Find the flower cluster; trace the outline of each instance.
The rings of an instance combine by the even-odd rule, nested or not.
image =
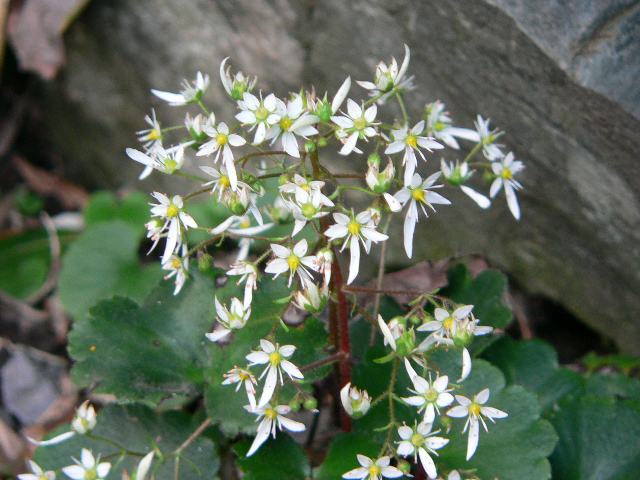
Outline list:
[[[484,210],[503,189],[512,215],[521,218],[516,192],[523,187],[516,178],[524,166],[497,141],[503,134],[478,115],[473,129],[456,126],[441,101],[418,107],[405,104],[406,94],[413,89],[413,77],[409,76],[410,51],[406,46],[403,62],[378,63],[373,80],[356,82],[369,95],[357,99],[348,76],[332,99],[304,89],[283,97],[256,89],[256,78],[233,72],[225,58],[219,69],[221,84],[235,110],[231,121],[222,119],[223,106],[212,111],[204,102],[211,79],[199,72],[194,81],[185,81],[179,93],[153,90],[154,95],[174,107],[190,106],[201,111],[187,113],[183,125],[164,126],[153,111],[145,119],[148,127],[138,132],[139,148],[125,151],[131,159],[143,165],[142,179],[153,172],[184,177],[199,182],[199,189],[183,196],[155,192],[147,229],[152,251],[163,239],[162,263],[178,294],[188,280],[190,258],[208,256],[212,247],[228,239],[237,242],[238,253],[225,273],[243,287],[243,294],[214,300],[217,326],[205,335],[214,344],[232,344],[240,329],[251,328],[255,294],[262,276],[283,277],[291,294],[284,300],[304,312],[321,315],[327,304],[360,276],[362,260],[392,237],[391,219],[402,216],[402,240],[407,257],[413,257],[416,225],[453,203],[451,193],[458,188]],[[358,454],[359,467],[344,474],[344,478],[398,478],[409,472],[398,468],[405,457],[421,464],[430,479],[438,476],[435,458],[449,440],[442,435],[444,418],[467,418],[463,430],[468,433],[468,459],[478,446],[479,425],[506,416],[504,412],[486,405],[490,395],[487,388],[470,399],[456,393],[472,370],[468,346],[475,336],[489,334],[492,328],[479,325],[470,305],[453,305],[426,294],[413,303],[412,314],[386,322],[374,312],[389,354],[382,360],[404,365],[412,387],[408,392],[386,395],[417,410],[414,424],[390,424],[400,437],[395,448],[390,438],[377,460]],[[268,438],[282,429],[300,433],[306,426],[292,417],[283,386],[304,381],[303,369],[292,363],[297,346],[277,344],[276,327],[246,355],[246,364],[231,368],[220,381],[247,396],[247,410],[258,417],[256,435],[247,455],[253,455]],[[463,369],[457,382],[427,366],[426,353],[435,348],[461,349]],[[345,381],[339,397],[347,415],[359,419],[377,402],[365,391]],[[339,155],[367,155],[366,170],[347,173],[333,171],[321,161],[325,149],[332,143]],[[213,225],[199,225],[189,211],[191,199],[208,193],[226,215]],[[349,253],[348,275],[342,276],[338,253]],[[486,182],[487,196],[469,184],[479,177]],[[363,194],[370,203],[349,204],[350,194]],[[188,237],[195,230],[208,238],[195,243]],[[396,100],[399,109],[386,114],[382,108]],[[189,171],[191,161],[198,160],[199,175]],[[255,258],[255,246],[269,246]],[[462,148],[469,151],[461,160],[455,159]],[[420,115],[411,120],[410,114],[419,111]]]

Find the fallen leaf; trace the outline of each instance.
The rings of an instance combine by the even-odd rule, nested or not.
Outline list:
[[[62,37],[63,33],[87,4],[89,0],[29,0],[20,3],[16,2],[16,6],[11,12],[9,17],[8,28],[9,39],[18,59],[21,69],[34,72],[47,80],[52,80],[65,61],[64,47]]]

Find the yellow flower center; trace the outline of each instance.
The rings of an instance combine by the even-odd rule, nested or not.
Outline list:
[[[151,129],[147,135],[147,139],[150,140],[158,140],[162,138],[162,135],[160,130],[156,129]]]
[[[218,133],[215,138],[216,139],[216,143],[220,146],[226,145],[228,141],[228,137],[227,135],[222,133]]]
[[[244,371],[240,371],[238,374],[238,378],[242,381],[248,380],[249,379],[249,375],[245,372]]]
[[[264,413],[265,417],[270,418],[268,419],[274,420],[277,416],[277,412],[272,408],[267,408]]]
[[[381,472],[381,468],[380,467],[376,465],[371,465],[373,466],[369,467],[369,474],[370,478],[375,478],[377,479]]]
[[[271,364],[272,365],[276,366],[280,364],[281,360],[282,357],[280,353],[276,351],[277,352],[272,352],[269,356],[269,361]]]
[[[360,118],[354,120],[354,128],[357,130],[364,130],[367,126],[367,122],[365,118],[364,117],[360,117]]]
[[[430,388],[426,393],[424,396],[427,401],[430,402],[435,402],[438,398],[439,395],[437,391],[432,388]]]
[[[228,176],[224,175],[222,176],[221,176],[218,182],[219,185],[224,189],[229,187],[230,185],[230,181]]]
[[[502,178],[505,179],[509,180],[513,178],[513,175],[511,170],[507,168],[503,168],[501,174]]]
[[[417,136],[415,135],[408,135],[406,138],[405,142],[409,147],[416,148],[417,146]]]
[[[411,444],[417,447],[421,446],[424,442],[425,440],[423,436],[418,433],[414,433],[411,438],[410,440]]]
[[[313,217],[317,212],[317,210],[315,206],[311,203],[306,203],[300,207],[303,215],[307,218],[309,219]]]
[[[240,227],[243,228],[249,228],[251,224],[249,219],[243,219],[240,223]]]
[[[167,208],[166,215],[169,218],[173,218],[177,216],[178,216],[179,212],[180,211],[178,207],[172,203],[171,202]]]
[[[171,158],[167,158],[164,162],[165,167],[167,171],[167,172],[172,173],[177,169],[178,165],[176,161]]]
[[[261,105],[256,109],[255,114],[256,119],[260,122],[264,121],[268,118],[269,114],[269,111],[262,105]]]
[[[347,227],[349,234],[353,235],[357,235],[360,233],[361,229],[361,225],[355,220],[351,220],[348,225]]]
[[[442,322],[442,325],[445,330],[451,330],[454,320],[451,316],[447,318]]]
[[[418,188],[411,191],[411,195],[414,200],[424,203],[426,203],[425,196],[425,191],[419,188]]]
[[[179,269],[181,266],[181,262],[178,258],[175,258],[171,259],[171,267],[174,269]]]
[[[293,254],[288,257],[287,261],[290,271],[294,271],[299,267],[300,263],[300,258]]]
[[[442,131],[446,126],[446,124],[442,122],[436,122],[434,126],[434,129],[437,131]]]
[[[93,469],[87,470],[85,472],[84,479],[87,480],[95,480],[98,478],[97,473],[95,468],[91,468]]]
[[[283,131],[288,131],[291,127],[293,123],[293,122],[290,118],[286,117],[285,117],[280,120],[280,126]]]
[[[478,404],[474,402],[468,408],[470,415],[477,416],[479,416],[481,412],[481,406]]]

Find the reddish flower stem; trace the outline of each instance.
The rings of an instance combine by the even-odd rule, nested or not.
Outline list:
[[[336,255],[336,260],[332,266],[332,279],[333,289],[337,298],[337,303],[335,307],[335,311],[337,318],[337,323],[338,337],[337,348],[344,356],[339,362],[340,387],[351,382],[351,369],[350,360],[351,352],[349,334],[349,309],[346,297],[343,290],[344,281],[339,263]],[[341,408],[341,428],[345,431],[351,431],[351,419]]]

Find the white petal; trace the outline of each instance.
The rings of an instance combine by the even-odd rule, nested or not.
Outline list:
[[[407,441],[403,441],[399,443],[397,450],[398,455],[404,456],[405,457],[412,454],[414,452],[414,448],[412,444]]]
[[[505,182],[505,192],[508,206],[512,214],[516,220],[520,220],[520,209],[517,197],[514,189],[509,182]]]
[[[257,434],[246,456],[248,457],[253,455],[259,448],[269,437],[269,429],[265,428],[258,430]]]
[[[292,377],[300,379],[301,379],[305,378],[301,372],[294,364],[287,360],[282,360],[281,365],[283,370]]]
[[[69,477],[74,480],[83,480],[85,473],[85,469],[78,465],[74,465],[70,466],[64,467],[62,469],[63,473]]]
[[[481,407],[481,413],[486,416],[492,419],[495,418],[505,418],[509,415],[507,413],[498,409],[491,407]]]
[[[46,446],[58,444],[63,442],[75,435],[75,431],[69,431],[56,436],[50,439],[42,441],[38,441],[27,436],[27,440],[31,443],[38,446]]]
[[[466,347],[463,348],[462,363],[462,369],[461,376],[458,380],[458,382],[463,382],[469,375],[471,371],[472,365],[471,358],[469,352]]]
[[[488,400],[490,396],[490,390],[487,388],[485,388],[476,395],[475,398],[476,402],[480,404],[485,404]]]
[[[382,473],[383,477],[390,478],[399,478],[403,476],[404,474],[400,470],[395,467],[391,466],[386,466],[382,468]]]
[[[332,102],[331,107],[333,113],[337,112],[347,95],[350,89],[351,85],[351,78],[348,76],[338,90]]]
[[[417,216],[410,215],[410,213],[415,207],[415,202],[411,202],[409,209],[405,218],[403,230],[404,236],[404,245],[407,256],[410,258],[412,257],[413,239],[415,228],[417,221]]]
[[[387,203],[391,212],[397,212],[401,210],[402,206],[400,202],[393,196],[388,193],[384,193],[383,196]]]
[[[436,478],[437,474],[435,463],[434,463],[432,458],[424,448],[420,448],[418,451],[419,458],[422,465],[425,471],[430,479]]]
[[[305,431],[306,428],[304,424],[285,417],[279,416],[278,419],[281,424],[286,429],[293,432],[300,432]]]
[[[293,253],[298,257],[303,257],[306,253],[308,249],[308,245],[306,240],[304,239],[303,239],[297,243],[293,248]]]
[[[277,368],[271,367],[268,367],[268,372],[265,381],[262,394],[258,403],[258,406],[261,407],[267,404],[271,399],[275,390],[277,384],[278,378],[278,373]]]
[[[477,419],[472,417],[469,421],[469,425],[468,440],[467,449],[466,460],[469,460],[474,454],[477,448],[478,443],[479,439],[479,424]]]
[[[171,105],[183,105],[186,103],[184,98],[182,94],[178,94],[169,92],[152,89],[151,93],[157,97],[167,102]]]
[[[394,338],[387,324],[383,319],[381,315],[378,315],[378,324],[385,338],[391,347],[395,351],[396,349],[396,343]]]
[[[480,208],[485,209],[489,208],[491,205],[491,201],[485,196],[479,193],[467,186],[461,184],[461,190],[475,202]]]
[[[468,414],[468,410],[466,406],[458,405],[459,406],[455,406],[447,411],[447,416],[449,416],[455,418],[462,418],[467,416]]]
[[[354,149],[356,145],[358,137],[358,133],[354,131],[350,136],[345,143],[339,152],[342,155],[349,155]]]
[[[220,329],[218,329],[211,333],[205,333],[206,338],[212,342],[217,342],[226,337],[231,333],[231,330],[224,328]]]
[[[366,468],[358,467],[358,468],[351,470],[342,475],[343,480],[344,479],[351,480],[356,480],[360,479],[361,480],[368,476],[368,471]]]
[[[360,249],[357,236],[352,236],[351,238],[349,247],[350,251],[350,257],[349,274],[347,284],[351,284],[357,276],[359,271],[360,253]]]
[[[402,397],[403,400],[408,404],[412,406],[419,407],[423,405],[424,405],[426,400],[421,396],[413,396],[409,397]]]

